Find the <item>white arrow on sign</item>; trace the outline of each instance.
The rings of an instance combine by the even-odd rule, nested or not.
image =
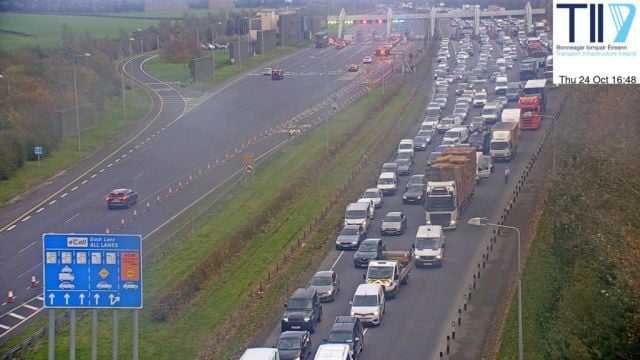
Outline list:
[[[66,294],[63,296],[65,300],[65,305],[68,305],[69,304],[69,300],[70,296],[68,293],[64,293]]]
[[[52,292],[49,296],[50,301],[50,305],[53,305],[54,300],[55,296]]]
[[[94,297],[95,301],[95,305],[98,305],[99,300],[100,296],[99,294],[95,294]]]
[[[80,304],[81,305],[83,305],[85,297],[85,295],[81,293],[79,296]]]
[[[112,294],[110,294],[109,297],[110,301],[110,305],[112,306],[120,300],[120,298],[119,296],[115,296]]]

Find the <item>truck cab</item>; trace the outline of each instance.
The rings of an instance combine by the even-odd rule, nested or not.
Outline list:
[[[409,275],[412,265],[412,251],[383,251],[382,256],[383,260],[377,260],[369,261],[366,274],[362,275],[367,284],[377,284],[382,285],[386,296],[392,299],[396,297],[401,285],[407,284]]]
[[[437,225],[423,225],[418,228],[414,245],[413,244],[416,266],[442,266],[444,254],[445,238],[442,227]]]
[[[518,139],[518,123],[499,122],[494,125],[491,130],[490,153],[492,159],[499,160],[510,161],[517,151]]]
[[[455,229],[457,225],[457,191],[455,181],[427,181],[427,196],[425,204],[426,212],[426,223],[429,225],[439,225],[446,229]]]
[[[485,120],[486,124],[492,124],[496,123],[500,119],[501,113],[501,106],[498,102],[490,102],[486,104],[483,108],[481,115]]]

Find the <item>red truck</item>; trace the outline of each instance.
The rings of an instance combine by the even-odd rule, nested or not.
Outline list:
[[[532,129],[534,130],[539,128],[540,124],[542,110],[539,96],[533,95],[535,96],[522,96],[519,98],[520,116],[520,129]]]

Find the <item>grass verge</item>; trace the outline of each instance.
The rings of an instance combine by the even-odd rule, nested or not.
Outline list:
[[[123,134],[145,115],[151,103],[146,94],[139,89],[134,98],[129,90],[127,96],[127,118],[123,120],[121,98],[114,98],[106,106],[104,111],[97,113],[96,126],[86,131],[81,134],[81,150],[77,151],[77,138],[73,136],[65,138],[60,144],[58,149],[54,150],[41,160],[40,164],[36,161],[27,161],[14,175],[11,179],[0,181],[0,205],[32,188],[63,170],[77,163],[98,150],[110,141]]]
[[[280,217],[274,219],[253,242],[252,246],[232,268],[216,277],[215,283],[200,293],[187,310],[175,321],[163,323],[150,320],[150,311],[143,311],[141,321],[142,339],[141,358],[195,358],[201,348],[203,339],[209,338],[214,331],[229,320],[229,315],[242,310],[243,303],[238,301],[244,298],[258,277],[264,276],[264,271],[298,232],[315,218],[337,186],[342,183],[352,167],[360,161],[362,152],[367,150],[371,144],[366,142],[359,142],[356,148],[347,149],[343,156],[336,156],[330,169],[314,180],[315,185],[312,190],[297,198]],[[293,179],[307,165],[323,153],[325,139],[323,132],[313,132],[305,142],[292,144],[289,149],[256,175],[253,187],[234,194],[220,211],[215,213],[208,224],[188,238],[182,240],[163,258],[146,269],[145,299],[151,302],[176,282],[195,264],[200,261],[233,231],[234,227],[252,219],[252,207],[258,207],[273,199],[286,183],[281,179]],[[348,129],[359,122],[355,119],[379,100],[378,95],[366,98],[338,117],[330,126],[331,138],[336,139]],[[88,319],[84,319],[79,323],[78,352],[79,357],[88,356],[89,342]],[[101,352],[101,357],[108,356],[109,328],[107,312],[101,312]],[[399,109],[391,104],[387,104],[389,110],[380,113],[376,120],[369,120],[367,127],[384,124]],[[121,322],[121,354],[129,357],[129,324]],[[58,337],[58,354],[64,355],[67,350],[68,338],[65,332]],[[30,358],[38,359],[46,356],[43,347],[36,347]],[[406,91],[398,96],[398,103],[408,96]],[[261,189],[270,188],[268,192]]]

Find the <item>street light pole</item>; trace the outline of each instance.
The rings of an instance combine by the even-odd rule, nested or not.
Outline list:
[[[73,56],[73,69],[74,89],[75,99],[76,117],[76,121],[77,143],[77,151],[80,151],[80,131],[79,110],[78,98],[77,81],[77,72],[76,67],[77,61],[75,60],[79,57],[87,57],[91,56],[88,52],[83,54]]]
[[[133,69],[133,64],[130,58],[130,69],[131,83],[132,97],[136,96],[135,95],[134,88]],[[135,40],[132,36],[129,40],[129,53],[131,59],[132,57],[132,42]]]
[[[518,287],[518,360],[524,360],[523,351],[523,331],[522,308],[522,288],[521,253],[521,235],[520,230],[516,227],[501,225],[493,223],[489,223],[485,217],[476,217],[468,220],[468,224],[478,226],[490,226],[494,227],[514,230],[517,234],[517,247]]]

